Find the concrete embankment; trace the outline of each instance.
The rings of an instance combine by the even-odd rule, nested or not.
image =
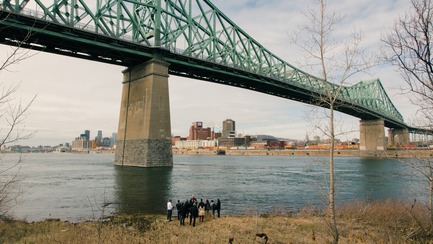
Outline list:
[[[433,158],[433,150],[397,150],[375,151],[346,150],[345,150],[335,150],[335,156],[346,157],[390,158]],[[225,155],[229,155],[250,156],[254,155],[261,156],[300,156],[321,157],[325,157],[329,155],[329,150],[242,150],[236,149],[238,150],[225,150]],[[199,155],[216,155],[218,154],[217,150],[200,149],[192,150],[185,150],[175,149],[172,154]]]

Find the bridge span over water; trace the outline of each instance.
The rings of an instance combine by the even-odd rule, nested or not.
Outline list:
[[[327,106],[318,102],[320,97],[325,95],[325,86],[329,86],[334,92],[339,86],[328,83],[289,64],[269,51],[245,32],[208,0],[97,0],[93,1],[75,0],[2,0],[0,7],[0,44],[19,45],[25,48],[128,67],[124,72],[123,87],[115,163],[120,165],[151,166],[172,166],[170,115],[168,89],[168,75],[175,75],[238,87],[318,106]],[[408,126],[389,98],[380,81],[376,80],[361,81],[351,86],[343,87],[336,103],[336,110],[360,118],[361,150],[385,150],[385,127],[389,127],[389,137],[398,139],[403,144],[409,142],[409,133],[420,133],[428,131]]]

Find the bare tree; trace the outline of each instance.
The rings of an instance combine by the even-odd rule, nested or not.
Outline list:
[[[21,84],[17,83],[0,82],[0,148],[3,148],[7,145],[23,140],[28,139],[34,135],[34,132],[27,131],[24,125],[30,107],[36,97],[31,98],[29,102],[22,104],[20,99],[17,99],[15,95]],[[17,202],[18,197],[22,192],[19,186],[21,157],[15,162],[6,162],[4,154],[0,154],[0,217],[4,217],[8,212]],[[11,70],[12,66],[19,64],[23,60],[30,57],[29,50],[21,49],[21,42],[17,42],[15,46],[11,46],[9,50],[0,61],[0,73]]]
[[[305,15],[309,22],[300,27],[300,31],[294,35],[292,42],[296,45],[307,55],[306,64],[307,71],[314,74],[321,79],[324,88],[323,92],[317,99],[317,105],[328,108],[325,114],[328,120],[328,124],[319,129],[330,139],[329,156],[329,184],[328,197],[330,221],[329,222],[334,243],[337,243],[339,239],[339,234],[336,221],[335,204],[335,186],[334,163],[334,147],[336,137],[335,116],[334,112],[338,104],[338,97],[342,88],[349,80],[352,76],[369,68],[372,64],[365,61],[364,52],[361,48],[361,34],[359,30],[354,30],[350,39],[346,41],[338,40],[335,36],[335,30],[343,17],[328,11],[326,1],[324,0],[318,0],[319,9],[315,10],[309,9]]]
[[[431,122],[433,110],[433,52],[433,33],[433,3],[429,0],[411,0],[412,6],[412,12],[408,13],[401,17],[396,21],[392,30],[384,40],[390,51],[387,55],[388,61],[397,66],[404,80],[409,86],[410,91],[414,94],[413,100],[416,105],[417,103],[426,120],[428,128],[432,128]]]
[[[400,17],[396,21],[393,28],[387,35],[384,41],[389,51],[386,55],[387,60],[399,68],[400,73],[404,80],[408,85],[410,93],[412,94],[411,101],[418,106],[422,122],[417,126],[432,130],[433,128],[433,52],[433,2],[430,0],[411,0],[411,11]],[[429,195],[428,208],[430,212],[430,221],[429,235],[433,234],[433,165],[431,160],[427,159],[414,158],[409,161],[404,162],[424,177],[429,182]]]

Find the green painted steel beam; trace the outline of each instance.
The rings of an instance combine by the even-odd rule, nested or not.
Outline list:
[[[316,97],[325,96],[324,89],[327,85],[331,91],[337,91],[338,85],[326,82],[295,67],[273,54],[234,23],[209,0],[97,0],[93,1],[75,0],[1,0],[1,10],[20,15],[30,16],[46,23],[46,25],[55,24],[60,30],[62,25],[71,35],[62,35],[69,40],[107,48],[123,54],[129,53],[112,44],[128,46],[130,55],[156,57],[164,53],[160,58],[173,63],[171,72],[179,75],[208,80],[246,88],[270,94],[314,104]],[[362,81],[352,86],[344,86],[338,96],[338,103],[341,107],[340,111],[359,116],[381,118],[396,126],[406,126],[402,117],[389,98],[379,80]],[[222,75],[225,80],[214,77],[205,77],[206,72],[216,75]],[[42,26],[40,30],[31,30],[47,36]],[[104,41],[111,39],[107,44],[98,43],[101,36]],[[138,54],[140,49],[149,51],[144,51]],[[159,53],[155,48],[162,49]],[[194,64],[197,60],[201,65]],[[193,74],[196,69],[199,74]],[[203,62],[209,65],[204,67]],[[78,36],[74,36],[75,31]]]

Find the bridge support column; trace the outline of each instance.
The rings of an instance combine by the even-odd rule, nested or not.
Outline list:
[[[390,146],[394,146],[395,144],[393,129],[388,129],[388,141],[387,145]]]
[[[118,139],[116,148],[115,161],[115,165],[148,167],[173,166],[169,100],[168,77],[168,68],[169,64],[158,60],[151,60],[148,62],[128,69],[124,71],[123,85],[121,105],[118,129]]]
[[[404,129],[389,129],[388,132],[388,145],[393,146],[403,146],[403,147],[408,145],[410,140],[409,139],[409,132],[407,128],[402,128]]]
[[[385,133],[384,120],[361,120],[360,123],[360,150],[368,151],[371,150],[385,150]]]

